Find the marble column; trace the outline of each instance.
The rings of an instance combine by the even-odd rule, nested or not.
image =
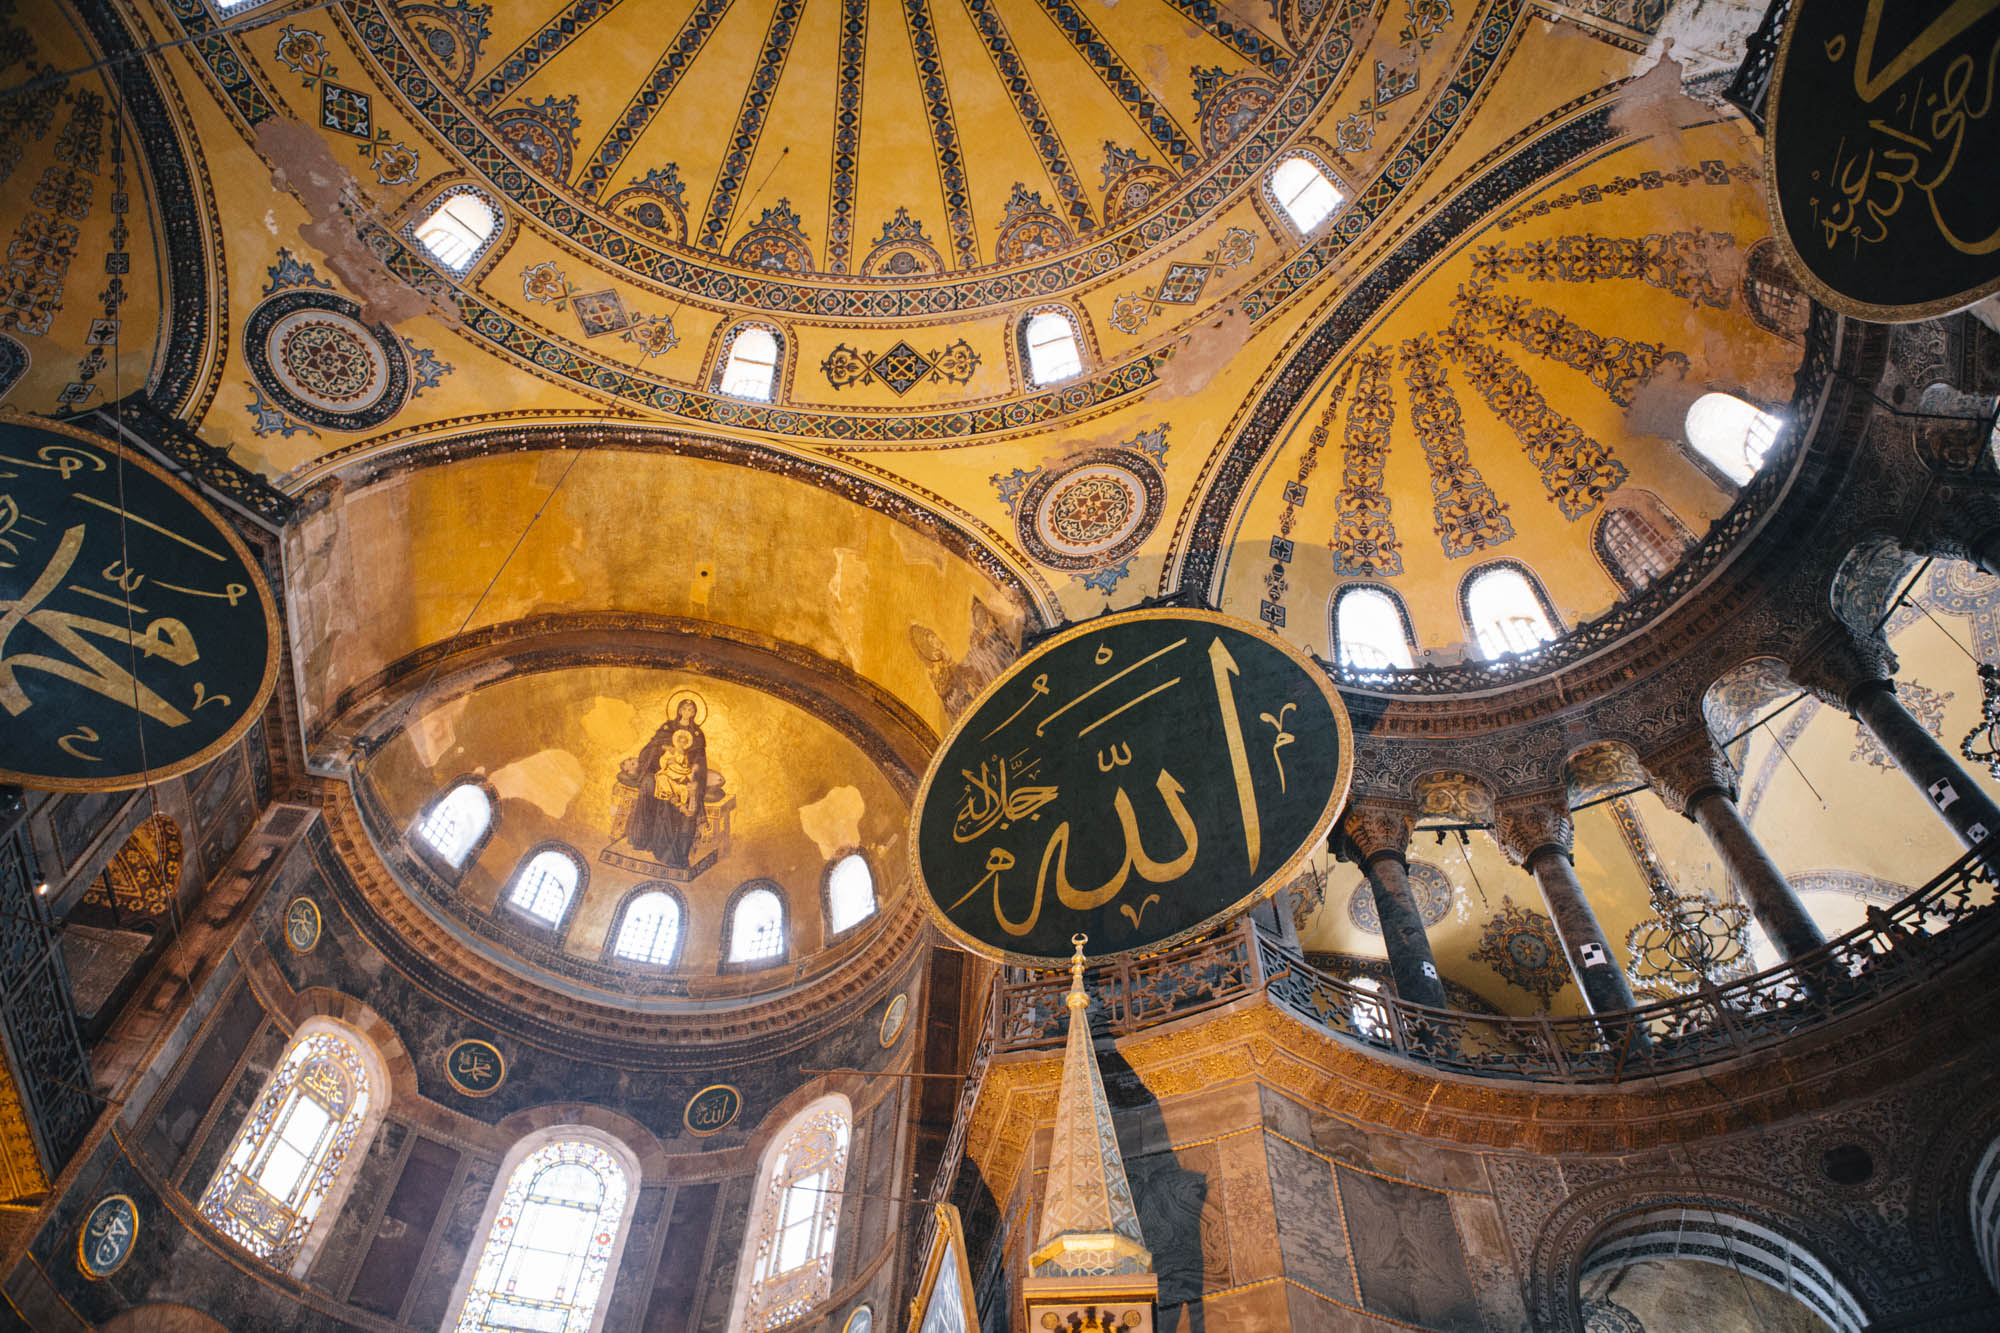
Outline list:
[[[1703,727],[1641,760],[1661,801],[1699,826],[1723,862],[1734,885],[1784,959],[1790,961],[1821,947],[1826,939],[1792,887],[1750,829],[1736,805],[1735,773]]]
[[[1496,835],[1509,860],[1533,874],[1541,890],[1569,962],[1590,1011],[1595,1015],[1637,1007],[1616,951],[1605,935],[1575,873],[1573,863],[1574,830],[1564,796],[1558,792],[1538,797],[1503,800],[1495,805]]]
[[[1882,747],[1967,848],[1986,848],[1989,862],[2000,868],[2000,808],[1962,764],[1905,709],[1894,692],[1896,661],[1885,640],[1875,636],[1864,638],[1842,625],[1820,634],[1803,646],[1788,672],[1793,682],[1827,702],[1847,710],[1874,735]]]
[[[1354,858],[1363,866],[1376,907],[1397,995],[1406,1001],[1440,1008],[1446,1007],[1445,995],[1421,914],[1409,885],[1407,851],[1412,823],[1409,812],[1356,804],[1347,814],[1341,826]]]

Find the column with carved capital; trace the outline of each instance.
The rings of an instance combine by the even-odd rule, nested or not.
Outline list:
[[[1406,852],[1413,822],[1409,811],[1356,803],[1347,814],[1341,827],[1355,859],[1363,866],[1376,908],[1397,993],[1405,1001],[1441,1008],[1447,1003],[1424,923],[1409,884]]]
[[[1495,805],[1496,836],[1509,859],[1535,876],[1590,1012],[1605,1013],[1635,1008],[1635,1002],[1617,954],[1604,933],[1575,874],[1573,863],[1574,829],[1565,800],[1559,792],[1536,797],[1504,799]]]
[[[1862,723],[1968,848],[1987,847],[1989,861],[2000,862],[2000,808],[1951,752],[1947,751],[1900,702],[1893,686],[1897,661],[1885,641],[1877,636],[1862,638],[1843,625],[1816,636],[1804,646],[1788,670],[1793,682],[1826,702],[1846,710]]]
[[[1735,772],[1703,728],[1641,760],[1663,802],[1698,825],[1719,855],[1737,889],[1785,960],[1796,959],[1824,945],[1825,937],[1793,889],[1747,825],[1737,806]]]

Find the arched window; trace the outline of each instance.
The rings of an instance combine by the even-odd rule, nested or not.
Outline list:
[[[1463,610],[1481,656],[1491,660],[1508,654],[1529,652],[1558,635],[1553,616],[1542,594],[1523,570],[1509,563],[1488,566],[1474,573],[1465,584]]]
[[[859,853],[851,853],[837,860],[829,869],[826,887],[829,928],[834,935],[844,932],[875,913],[876,903],[872,874],[866,861]]]
[[[1779,419],[1732,394],[1708,392],[1695,401],[1685,417],[1686,442],[1739,486],[1747,483],[1758,471],[1781,423]]]
[[[454,869],[462,867],[467,856],[485,834],[490,823],[492,812],[489,798],[481,788],[471,783],[461,783],[432,805],[419,822],[416,835],[433,851]]]
[[[1600,555],[1620,585],[1629,592],[1639,591],[1670,570],[1685,548],[1674,536],[1661,530],[1645,516],[1634,510],[1620,507],[1611,509],[1600,517],[1595,534]]]
[[[743,893],[738,897],[730,916],[728,958],[732,962],[754,962],[782,957],[785,951],[784,905],[780,896],[773,889],[758,887]]]
[[[1272,195],[1301,234],[1309,234],[1337,209],[1343,201],[1343,194],[1319,166],[1303,155],[1293,154],[1281,160],[1272,172],[1269,183]]]
[[[833,1255],[840,1216],[850,1134],[850,1115],[846,1099],[834,1094],[810,1105],[782,1129],[767,1154],[760,1176],[762,1184],[754,1203],[744,1258],[749,1281],[740,1296],[742,1316],[731,1326],[746,1333],[762,1333],[800,1319],[831,1294]]]
[[[522,1158],[505,1180],[455,1325],[454,1333],[587,1333],[598,1326],[600,1302],[623,1241],[631,1187],[626,1170],[607,1148],[584,1137],[566,1135],[542,1144]]]
[[[466,272],[494,235],[498,225],[498,218],[492,206],[478,193],[466,189],[447,196],[414,230],[415,237],[443,267],[456,274]]]
[[[1411,645],[1401,607],[1393,595],[1383,589],[1362,585],[1349,585],[1336,594],[1334,628],[1336,660],[1340,666],[1361,670],[1410,669],[1413,665]]]
[[[201,1215],[249,1252],[280,1269],[291,1268],[344,1167],[357,1162],[366,1146],[361,1134],[379,1119],[380,1071],[358,1039],[325,1020],[315,1020],[294,1038],[237,1135],[229,1154],[199,1201]]]
[[[618,958],[659,965],[671,965],[676,954],[681,932],[681,912],[679,903],[669,893],[659,890],[648,890],[637,895],[627,903],[612,952]]]
[[[719,391],[726,395],[769,403],[774,396],[780,347],[776,334],[763,327],[751,325],[739,329],[730,341],[724,368],[719,380]]]
[[[1076,327],[1068,314],[1060,310],[1044,310],[1032,314],[1023,326],[1022,341],[1027,360],[1029,380],[1037,387],[1047,386],[1071,379],[1081,374],[1083,369]]]
[[[559,925],[563,920],[578,886],[580,875],[576,859],[553,848],[536,851],[518,871],[508,897],[511,906],[550,926]]]

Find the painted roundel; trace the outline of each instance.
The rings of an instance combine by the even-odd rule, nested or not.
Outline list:
[[[345,298],[324,292],[289,291],[265,300],[251,314],[245,326],[245,356],[260,387],[285,410],[311,425],[331,430],[354,431],[372,429],[390,420],[409,398],[411,379],[409,357],[399,337],[386,327],[361,322],[359,305]]]
[[[1018,510],[1017,529],[1025,550],[1037,561],[1056,569],[1075,570],[1090,569],[1124,556],[1143,542],[1156,525],[1164,508],[1164,482],[1158,470],[1142,455],[1122,449],[1097,449],[1043,471],[1028,485]]]
[[[1453,896],[1453,888],[1443,871],[1433,864],[1413,861],[1408,864],[1409,885],[1423,922],[1427,926],[1439,924],[1449,912]],[[1356,927],[1370,934],[1381,935],[1381,925],[1373,893],[1367,881],[1363,880],[1352,892],[1347,906],[1350,919]]]

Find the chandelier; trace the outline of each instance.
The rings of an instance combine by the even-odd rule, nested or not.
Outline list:
[[[1685,994],[1747,970],[1749,912],[1741,903],[1718,903],[1697,894],[1678,894],[1656,879],[1648,895],[1655,914],[1634,927],[1628,936],[1632,978],[1636,985],[1661,987]]]
[[[1968,760],[1984,764],[1995,779],[2000,779],[2000,671],[1993,664],[1983,663],[1978,668],[1982,694],[1982,718],[1968,733],[1961,744],[1961,755]]]

